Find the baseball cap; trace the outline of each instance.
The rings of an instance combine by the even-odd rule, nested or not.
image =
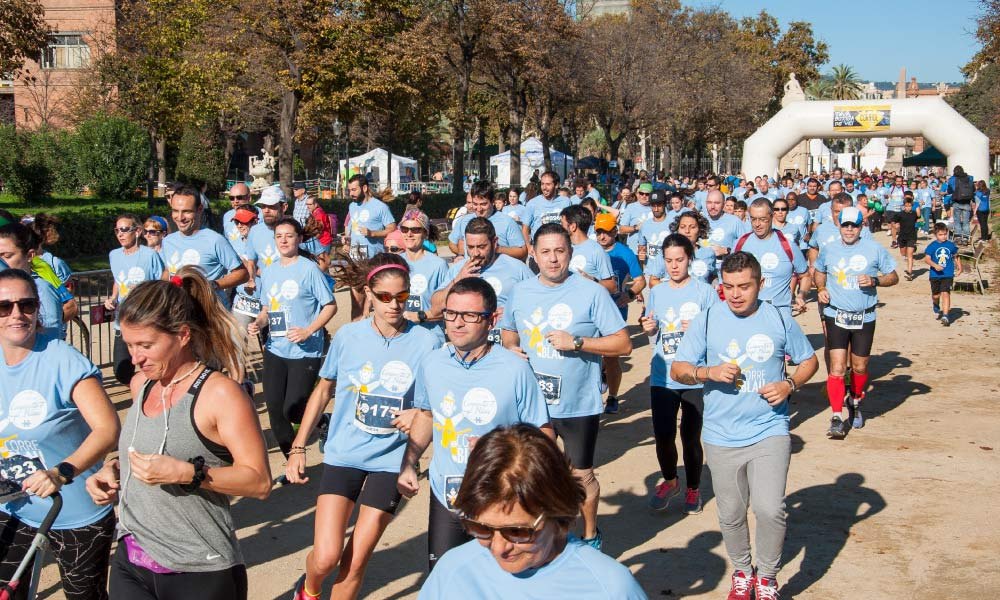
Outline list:
[[[249,224],[259,217],[255,210],[241,207],[236,210],[231,220],[243,224]]]
[[[385,239],[385,246],[388,247],[393,246],[400,247],[404,246],[402,233],[398,228],[388,234]]]
[[[295,182],[293,185],[293,189],[298,190],[305,190],[306,188],[305,184],[302,182]]]
[[[611,231],[617,226],[616,219],[614,215],[607,213],[601,213],[596,216],[595,221],[595,229],[598,230]]]
[[[652,193],[650,199],[650,203],[667,203],[667,198],[665,190],[659,190]]]
[[[840,215],[840,220],[841,226],[846,223],[852,223],[860,227],[863,221],[863,216],[860,210],[857,207],[849,206],[841,210]]]
[[[284,193],[278,185],[273,185],[263,189],[260,197],[255,204],[260,205],[273,206],[286,201]]]
[[[638,187],[637,192],[642,193],[647,193],[651,194],[653,191],[653,187],[651,183],[643,183]]]

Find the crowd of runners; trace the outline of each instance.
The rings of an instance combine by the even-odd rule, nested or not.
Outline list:
[[[879,289],[899,283],[895,258],[873,238],[885,229],[912,277],[918,226],[935,237],[925,250],[935,315],[946,325],[959,245],[971,243],[970,215],[989,209],[989,194],[957,168],[949,179],[925,173],[908,182],[894,173],[746,179],[710,176],[695,180],[636,176],[607,200],[586,180],[561,183],[555,172],[545,172],[528,189],[497,192],[487,181],[474,183],[446,241],[454,258],[437,255],[437,231],[415,197],[398,219],[362,175],[350,178],[345,233],[338,238],[324,209],[301,188],[289,199],[274,185],[254,197],[244,183],[231,187],[221,233],[207,227],[200,190],[182,184],[172,190],[170,219],[120,215],[113,231],[120,245],[109,257],[115,283],[102,308],[114,314],[114,378],[131,389],[132,404],[120,423],[94,366],[62,338],[78,308],[67,288],[69,268],[50,253],[55,224],[42,216],[22,222],[0,211],[1,471],[6,481],[0,547],[0,581],[10,581],[59,492],[64,506],[48,535],[67,599],[247,599],[247,574],[229,507],[232,496],[266,499],[273,485],[298,485],[318,476],[314,537],[301,579],[288,582],[294,600],[318,598],[325,581],[334,576],[332,598],[357,598],[368,563],[403,499],[421,494],[420,458],[430,450],[427,567],[421,598],[513,597],[646,598],[628,570],[601,552],[604,536],[598,517],[601,489],[595,470],[603,414],[618,413],[623,359],[644,334],[652,347],[648,382],[657,462],[662,478],[647,494],[651,510],[700,514],[703,463],[709,465],[718,521],[733,569],[729,599],[776,600],[785,528],[785,489],[790,457],[788,399],[813,377],[820,363],[797,321],[814,313],[822,321],[831,440],[863,427]],[[260,345],[262,394],[275,444],[286,459],[284,473],[272,474],[253,398],[247,350]],[[327,325],[339,310],[350,310],[349,322],[330,335]],[[337,307],[335,286],[348,288],[351,307]],[[747,511],[756,516],[756,538],[751,550]],[[322,454],[321,468],[306,468],[315,452]]]

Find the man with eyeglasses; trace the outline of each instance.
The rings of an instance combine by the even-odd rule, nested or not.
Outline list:
[[[801,312],[806,310],[805,293],[813,287],[806,259],[798,247],[780,231],[773,229],[773,208],[768,198],[758,198],[751,203],[748,212],[752,231],[742,236],[736,243],[734,250],[747,252],[754,256],[760,264],[762,281],[758,298],[776,307],[784,318],[792,319],[792,293],[798,282],[799,290],[795,300],[795,309]]]
[[[453,228],[448,237],[450,250],[457,256],[466,255],[466,250],[464,237],[467,224],[474,218],[479,217],[488,219],[494,226],[498,241],[498,252],[521,261],[526,260],[528,253],[527,244],[521,226],[508,215],[495,210],[493,203],[494,189],[491,183],[487,181],[478,181],[471,187],[471,212],[456,219]]]
[[[533,240],[533,251],[540,273],[515,285],[500,323],[504,346],[526,358],[532,367],[549,411],[556,434],[563,439],[566,454],[587,495],[581,510],[584,523],[583,541],[600,550],[602,537],[597,525],[600,486],[594,474],[595,449],[601,414],[604,409],[600,390],[602,357],[626,356],[631,353],[632,345],[624,321],[606,289],[594,282],[571,272],[572,244],[568,233],[561,225],[550,223],[539,228]]]
[[[233,185],[228,192],[232,208],[223,215],[223,233],[228,240],[232,243],[238,239],[239,235],[236,229],[235,221],[233,219],[238,208],[243,207],[247,207],[250,205],[251,195],[250,188],[244,183],[240,182]]]
[[[429,469],[431,493],[428,532],[429,566],[431,570],[445,552],[472,539],[462,527],[454,505],[470,453],[477,439],[497,427],[525,423],[537,426],[554,439],[547,408],[529,364],[499,344],[490,341],[490,333],[498,321],[497,296],[490,284],[476,276],[458,280],[447,291],[443,313],[446,332],[452,343],[430,353],[419,366],[415,376],[414,408],[420,409],[414,417],[397,484],[400,493],[411,499],[419,490],[418,461],[427,447],[433,444],[434,450]]]
[[[652,183],[641,183],[635,193],[637,201],[626,206],[619,216],[619,233],[627,234],[626,244],[633,252],[638,254],[638,249],[640,237],[639,230],[642,224],[652,217],[652,210],[650,206],[650,201],[653,190]]]
[[[868,379],[868,365],[873,345],[878,297],[877,288],[893,286],[899,281],[895,261],[883,246],[870,239],[863,239],[863,217],[861,211],[851,205],[839,211],[840,238],[835,242],[825,245],[820,252],[815,265],[815,279],[818,291],[818,300],[823,306],[824,334],[829,355],[828,362],[827,392],[832,412],[831,421],[827,436],[832,439],[843,439],[847,434],[847,424],[842,415],[846,396],[852,428],[864,427],[860,404],[865,395]],[[849,394],[846,388],[845,377],[848,365],[848,352],[850,356],[851,377]]]

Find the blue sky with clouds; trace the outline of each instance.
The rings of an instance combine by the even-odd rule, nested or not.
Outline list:
[[[921,82],[959,82],[963,80],[960,69],[980,47],[973,34],[980,5],[977,0],[839,0],[833,1],[785,0],[681,0],[687,5],[698,7],[718,6],[737,17],[754,15],[764,8],[783,25],[790,21],[801,20],[812,22],[815,36],[827,42],[831,61],[820,69],[825,73],[831,66],[843,63],[852,66],[864,80],[897,81],[900,67],[906,67],[908,79],[914,76]]]

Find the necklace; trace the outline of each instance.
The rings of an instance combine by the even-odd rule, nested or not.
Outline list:
[[[182,375],[174,379],[164,386],[161,384],[161,404],[165,412],[167,409],[167,401],[174,386],[188,377],[198,369],[202,364],[200,360],[195,362],[193,367]]]
[[[464,355],[466,356],[459,356],[459,352],[456,347],[453,356],[459,364],[467,370],[469,369],[482,360],[490,351],[493,345],[488,343],[484,345],[484,351],[476,358],[470,361],[468,359],[469,355],[475,350],[471,350]]]
[[[383,333],[378,324],[375,318],[373,316],[372,321],[372,325],[379,335],[383,340],[385,344],[386,348],[388,348],[391,340],[400,335],[402,329],[393,327],[393,334],[387,336]],[[405,326],[405,320],[404,323]]]

